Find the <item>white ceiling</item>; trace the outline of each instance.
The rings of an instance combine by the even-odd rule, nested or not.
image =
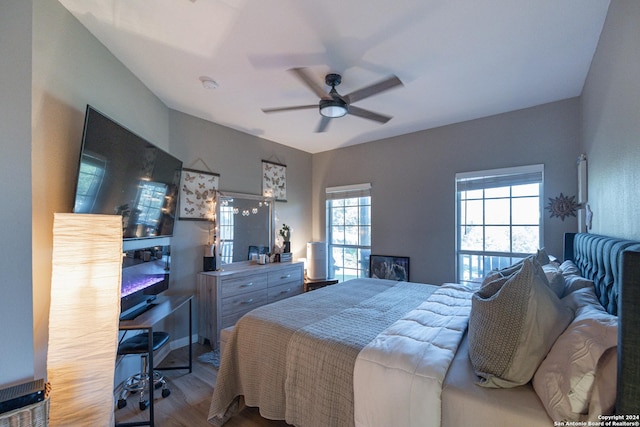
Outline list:
[[[607,0],[164,0],[59,0],[69,11],[170,108],[279,143],[314,153],[519,109],[577,96],[581,93],[609,5]],[[317,104],[319,98],[287,69],[306,66],[320,85],[328,72],[339,72],[344,78],[337,90],[343,95],[395,74],[405,84],[353,104],[394,118],[383,124],[349,115],[331,121],[326,133],[314,133],[321,115],[314,109],[265,114],[261,108]],[[214,90],[202,88],[201,76],[213,78],[220,86]]]

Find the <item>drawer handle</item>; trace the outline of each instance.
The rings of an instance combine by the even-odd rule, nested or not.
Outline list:
[[[290,292],[291,290],[289,287],[288,289],[281,291],[280,294],[285,294]]]
[[[239,287],[245,288],[243,287],[250,287],[254,285],[254,283],[253,282],[249,282],[249,283],[244,284]]]
[[[282,279],[286,279],[291,277],[291,274],[289,274],[279,277]]]
[[[250,304],[254,302],[254,299],[251,299],[243,301],[239,304]]]

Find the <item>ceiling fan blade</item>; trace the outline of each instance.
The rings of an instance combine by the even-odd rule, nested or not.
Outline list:
[[[330,99],[329,95],[322,86],[315,82],[312,76],[308,72],[306,68],[294,68],[287,70],[294,74],[321,99]]]
[[[308,109],[314,109],[312,108],[318,109],[318,104],[314,104],[312,105],[295,106],[289,107],[284,107],[268,108],[264,108],[261,110],[265,113],[270,113],[279,112],[290,111]]]
[[[387,116],[377,113],[364,109],[351,105],[350,105],[348,110],[348,114],[375,121],[382,123],[386,123],[393,117]]]
[[[322,116],[320,121],[315,131],[317,133],[325,132],[330,122],[331,118],[323,116]]]
[[[348,99],[349,104],[358,101],[398,86],[402,86],[403,84],[399,78],[395,76],[390,77],[381,81],[352,92],[344,97],[344,98]]]

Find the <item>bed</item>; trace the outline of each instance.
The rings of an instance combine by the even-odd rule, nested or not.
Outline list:
[[[505,379],[478,371],[483,357],[502,336],[480,340],[478,316],[482,291],[487,292],[490,286],[450,284],[434,285],[371,279],[355,279],[258,308],[240,319],[231,333],[225,346],[210,408],[209,422],[221,426],[245,405],[258,407],[263,418],[284,420],[296,426],[372,426],[549,425],[562,420],[551,404],[557,404],[560,385],[548,386],[564,376],[556,373],[547,381],[541,371],[553,372],[553,347],[547,348],[534,378],[516,386],[512,376]],[[616,414],[633,417],[640,413],[640,339],[637,331],[640,299],[640,243],[584,233],[565,235],[565,265],[577,269],[566,275],[570,268],[545,269],[546,278],[562,276],[562,283],[593,283],[575,292],[575,301],[582,301],[582,294],[594,293],[598,310],[595,315],[607,325],[609,347],[600,346],[593,375],[604,390],[613,384]],[[562,321],[550,321],[558,331],[549,346],[575,338],[565,337],[578,318],[591,323],[591,311],[572,304],[570,320],[566,314],[562,304]],[[613,322],[616,328],[613,337],[609,327]],[[606,356],[607,371],[600,371]],[[510,368],[517,379],[521,372]]]

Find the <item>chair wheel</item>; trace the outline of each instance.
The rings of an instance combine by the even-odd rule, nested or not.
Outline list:
[[[139,409],[141,410],[145,410],[149,406],[149,402],[147,401],[140,401],[139,404]]]
[[[165,389],[162,390],[162,397],[164,398],[168,397],[171,393],[171,391],[170,390],[165,388]]]
[[[118,409],[122,409],[122,408],[126,407],[127,403],[128,402],[124,399],[118,399],[117,403],[117,407]]]
[[[154,384],[154,389],[156,389],[156,390],[161,388],[163,386],[162,382],[158,382]]]

